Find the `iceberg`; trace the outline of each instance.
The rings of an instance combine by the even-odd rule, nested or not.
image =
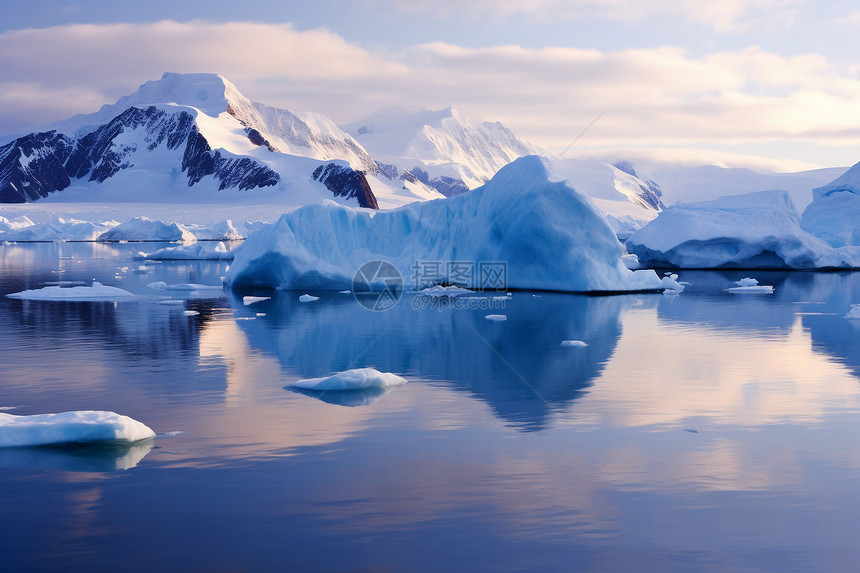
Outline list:
[[[675,205],[666,209],[653,221],[632,235],[626,243],[627,251],[636,255],[642,263],[655,266],[665,265],[682,268],[711,268],[722,267],[745,268],[855,268],[860,261],[860,250],[847,247],[837,249],[803,230],[800,225],[800,218],[787,191],[762,191],[752,193],[722,197],[717,200]]]
[[[195,236],[182,225],[175,223],[169,224],[159,220],[154,220],[141,216],[121,224],[98,236],[97,240],[101,242],[140,241],[192,242],[196,240]]]
[[[417,277],[413,269],[418,261],[503,263],[506,270],[506,287],[528,290],[552,290],[570,292],[607,292],[661,290],[661,281],[653,271],[629,271],[621,261],[624,250],[611,227],[589,199],[563,182],[550,182],[544,159],[527,155],[502,168],[487,184],[463,195],[404,206],[397,209],[372,213],[339,205],[331,201],[306,206],[282,216],[275,224],[251,234],[226,274],[226,283],[233,288],[257,287],[302,290],[339,290],[351,287],[355,272],[365,263],[376,260],[388,261],[399,270],[406,286],[427,286],[446,282],[442,275],[427,284],[428,276]]]
[[[773,294],[773,286],[765,285],[759,285],[757,279],[747,277],[734,282],[739,286],[724,289],[728,292],[735,294]]]
[[[112,221],[97,223],[53,215],[50,221],[40,224],[36,224],[26,216],[19,217],[12,221],[0,216],[0,239],[18,242],[82,241],[93,241],[119,223]]]
[[[343,371],[327,377],[300,380],[289,385],[290,387],[317,391],[348,391],[372,389],[383,389],[406,384],[408,380],[391,373],[381,372],[373,368],[368,367]]]
[[[307,294],[304,294],[299,297],[299,301],[304,303],[317,301],[320,297],[315,296]]]
[[[0,413],[0,447],[40,446],[44,445],[99,442],[130,443],[153,438],[155,434],[149,427],[129,417],[106,411],[71,411],[69,412],[23,416]]]
[[[507,321],[507,316],[502,314],[490,314],[483,317],[487,320],[494,321],[498,322]]]
[[[836,179],[824,186],[813,189],[813,200],[804,211],[801,218],[801,226],[805,231],[822,239],[833,247],[860,246],[860,162]]]
[[[90,286],[75,286],[71,287],[51,286],[8,294],[7,297],[12,298],[28,300],[78,301],[83,302],[113,301],[137,298],[135,294],[116,287],[107,286],[95,281]]]
[[[202,243],[198,242],[193,244],[168,247],[163,248],[142,257],[144,260],[232,260],[234,255],[223,242],[208,242]]]
[[[561,342],[561,346],[570,347],[585,347],[589,345],[583,341],[579,340],[565,340]]]
[[[844,319],[860,319],[860,304],[852,304],[848,313],[844,315]]]

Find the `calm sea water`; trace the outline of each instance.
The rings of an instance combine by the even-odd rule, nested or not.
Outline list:
[[[691,285],[681,296],[645,295],[601,297],[515,292],[502,309],[424,309],[408,294],[389,312],[369,312],[347,295],[325,291],[315,303],[299,303],[298,292],[159,291],[146,286],[154,281],[219,285],[227,263],[175,262],[141,265],[131,255],[163,245],[65,244],[0,245],[0,295],[52,284],[97,280],[142,295],[132,303],[42,302],[0,299],[0,406],[14,415],[101,408],[132,416],[162,434],[151,444],[118,450],[44,448],[0,450],[0,551],[4,571],[518,571],[851,571],[860,560],[860,323],[842,318],[852,303],[860,303],[860,274],[683,271]],[[403,375],[410,383],[383,394],[301,394],[286,387],[296,380],[367,365]],[[732,295],[722,290],[746,275],[776,287],[772,295]],[[272,299],[245,306],[245,294],[270,295]],[[562,340],[583,340],[586,347],[562,347]],[[484,319],[489,313],[507,315],[503,323]],[[181,304],[163,304],[164,297],[183,298]]]

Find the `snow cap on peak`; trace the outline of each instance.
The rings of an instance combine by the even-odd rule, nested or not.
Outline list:
[[[132,94],[122,97],[112,106],[104,106],[124,109],[131,106],[152,105],[173,103],[197,108],[209,115],[214,117],[227,110],[228,104],[233,101],[246,99],[231,82],[219,74],[213,73],[185,73],[165,72],[159,80],[151,80],[144,83]]]

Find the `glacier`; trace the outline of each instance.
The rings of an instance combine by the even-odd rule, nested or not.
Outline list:
[[[112,412],[87,410],[25,416],[0,413],[0,447],[16,447],[74,443],[107,442],[130,443],[153,438],[156,434],[148,427],[135,419]]]
[[[747,268],[786,268],[803,269],[826,268],[855,268],[860,261],[860,250],[848,247],[836,248],[801,229],[800,217],[787,191],[771,190],[723,197],[715,200],[675,205],[664,210],[650,223],[630,236],[626,243],[627,251],[636,255],[641,263],[652,266],[666,266],[682,268],[709,268],[724,267]]]
[[[329,202],[309,205],[282,216],[275,224],[252,234],[237,253],[224,281],[233,288],[262,287],[285,289],[336,290],[351,288],[354,275],[364,263],[375,260],[386,260],[398,269],[406,286],[415,287],[428,276],[416,277],[412,267],[420,261],[504,262],[507,273],[507,288],[572,292],[605,292],[661,290],[661,281],[653,271],[629,271],[622,262],[623,248],[605,218],[598,212],[589,198],[562,182],[550,181],[544,158],[528,156],[516,160],[499,171],[491,181],[469,193],[447,199],[418,203],[389,211],[367,212]]]

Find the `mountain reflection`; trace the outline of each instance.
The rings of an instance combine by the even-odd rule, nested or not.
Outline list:
[[[515,293],[502,310],[461,310],[413,309],[411,295],[407,293],[397,306],[386,312],[370,312],[355,302],[350,295],[335,293],[315,293],[322,298],[314,303],[299,303],[298,292],[283,292],[268,300],[245,307],[240,294],[230,294],[238,317],[256,318],[238,322],[252,347],[277,357],[282,366],[301,377],[317,377],[348,369],[367,366],[409,377],[434,380],[486,402],[497,416],[518,429],[532,431],[545,428],[551,415],[583,395],[611,356],[621,332],[620,312],[640,297],[631,296],[599,297],[553,294],[536,297],[528,293]],[[587,341],[588,346],[580,348],[561,347],[560,342],[571,339]],[[508,316],[505,322],[490,322],[483,317],[491,312]]]

